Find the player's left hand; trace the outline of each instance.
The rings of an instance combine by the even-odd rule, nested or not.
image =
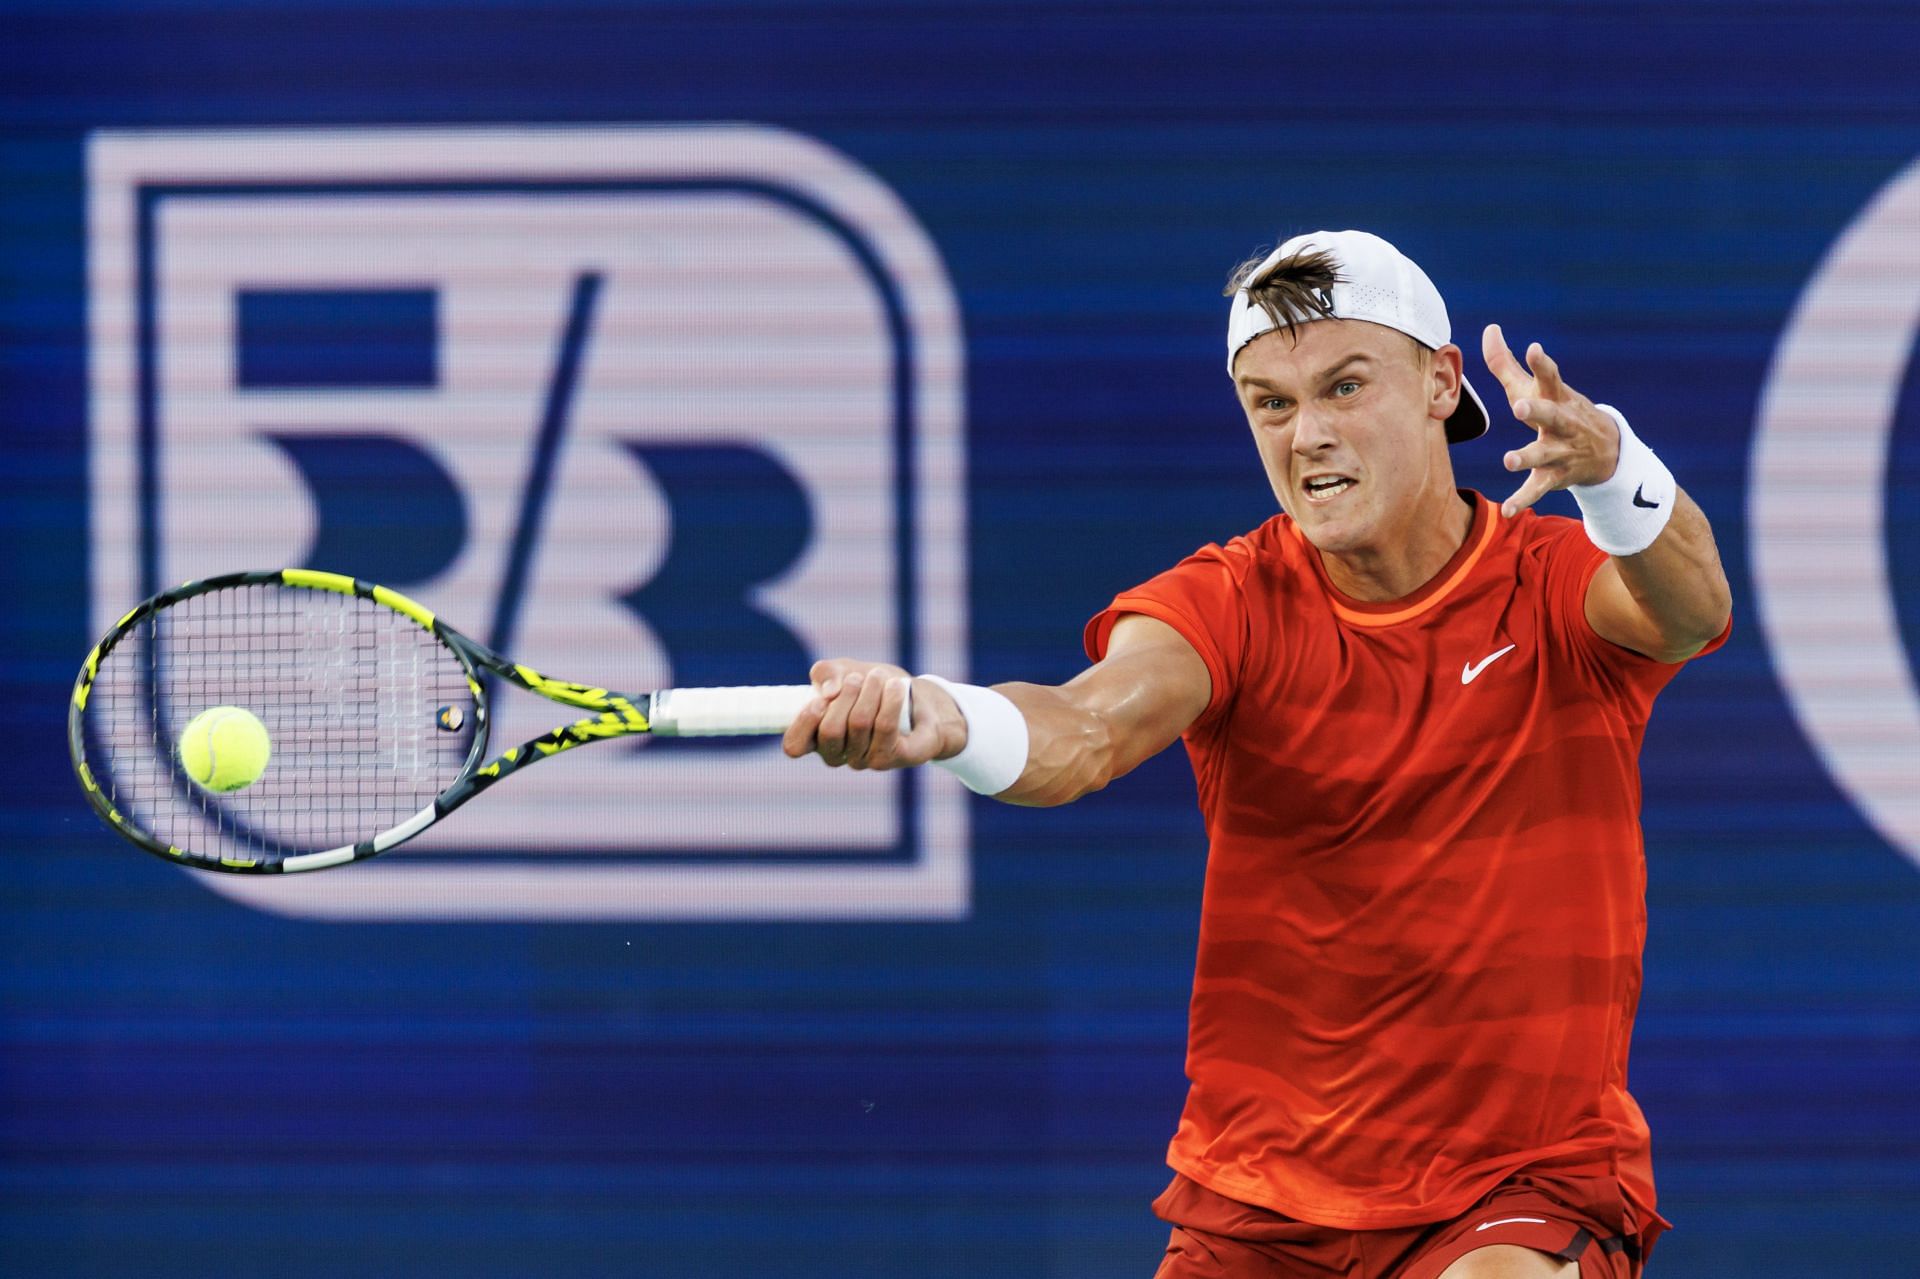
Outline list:
[[[1527,347],[1525,367],[1511,352],[1498,325],[1488,325],[1483,334],[1483,356],[1490,371],[1502,384],[1515,417],[1539,434],[1533,443],[1504,455],[1506,470],[1530,472],[1521,487],[1501,504],[1502,515],[1513,518],[1549,492],[1571,486],[1602,483],[1613,475],[1619,459],[1619,431],[1613,420],[1583,395],[1564,384],[1557,365],[1537,342]]]

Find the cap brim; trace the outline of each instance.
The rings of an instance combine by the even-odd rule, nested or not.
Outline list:
[[[1450,445],[1477,439],[1489,430],[1490,420],[1484,403],[1469,381],[1462,376],[1462,395],[1454,413],[1448,418],[1445,425],[1446,437]]]

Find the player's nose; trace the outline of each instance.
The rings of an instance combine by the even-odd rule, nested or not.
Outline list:
[[[1292,440],[1292,450],[1300,456],[1311,456],[1324,452],[1338,442],[1334,426],[1329,415],[1323,415],[1304,405],[1297,413]]]

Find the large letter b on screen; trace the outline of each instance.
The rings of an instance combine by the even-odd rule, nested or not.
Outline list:
[[[847,653],[957,674],[965,669],[961,350],[953,296],[933,245],[889,188],[841,155],[786,132],[734,126],[687,128],[264,131],[97,134],[89,152],[94,451],[91,458],[95,629],[159,586],[212,572],[300,563],[395,582],[465,629],[546,670],[629,689],[725,682],[803,682],[810,659]],[[391,859],[297,884],[203,881],[208,888],[280,913],[339,918],[949,918],[967,910],[967,809],[946,777],[841,774],[785,759],[771,742],[707,751],[662,743],[578,753],[524,775]],[[552,727],[550,705],[503,695],[494,734],[502,746]]]

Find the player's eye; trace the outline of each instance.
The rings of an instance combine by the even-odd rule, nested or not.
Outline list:
[[[1284,411],[1288,404],[1288,400],[1278,397],[1269,397],[1260,401],[1260,408],[1265,411],[1274,412]]]
[[[1335,390],[1336,397],[1349,398],[1358,392],[1360,385],[1356,380],[1348,379],[1336,385]]]

